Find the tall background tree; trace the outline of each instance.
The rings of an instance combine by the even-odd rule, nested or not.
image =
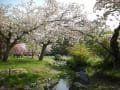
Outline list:
[[[108,17],[115,17],[113,18],[119,22],[119,24],[118,26],[115,30],[114,28],[114,32],[111,39],[110,44],[112,51],[112,53],[114,57],[115,61],[115,65],[119,67],[120,63],[120,57],[119,44],[118,40],[120,29],[120,0],[97,0],[95,7],[95,9],[100,10],[100,11],[103,10],[104,10],[104,11],[103,15],[106,20],[110,18]],[[113,19],[112,21],[114,21]]]

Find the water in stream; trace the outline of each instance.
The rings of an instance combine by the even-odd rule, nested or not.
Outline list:
[[[110,84],[110,83],[103,81],[105,80],[101,81],[96,81],[96,83],[91,84],[87,86],[87,88],[71,89],[74,87],[71,88],[71,82],[70,84],[71,81],[67,78],[65,79],[60,79],[58,83],[59,84],[57,84],[51,89],[47,89],[50,90],[120,90],[120,85],[119,87],[120,83],[116,83],[114,86],[114,84]],[[119,85],[116,85],[117,84]]]
[[[69,79],[60,79],[60,81],[58,83],[52,90],[69,90],[70,84]]]

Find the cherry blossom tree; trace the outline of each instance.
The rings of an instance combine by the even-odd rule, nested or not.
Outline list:
[[[9,54],[10,51],[13,46],[20,40],[27,35],[31,33],[32,33],[32,31],[36,30],[41,24],[41,20],[39,19],[41,15],[40,15],[41,13],[39,11],[40,7],[38,7],[32,2],[34,1],[29,1],[31,2],[23,3],[22,3],[16,6],[12,6],[0,5],[0,11],[1,9],[0,16],[0,36],[4,41],[6,48],[5,46],[5,51],[3,52],[3,56],[2,60],[5,61],[7,61]],[[12,39],[12,43],[11,41]]]
[[[12,49],[12,50],[14,53],[14,55],[19,56],[17,57],[22,56],[28,51],[25,43],[19,43],[15,45]]]
[[[40,45],[42,45],[41,53],[39,57],[39,60],[42,60],[44,55],[44,53],[46,49],[49,44],[55,43],[58,38],[58,37],[65,38],[69,38],[70,41],[70,38],[76,38],[75,34],[76,33],[76,35],[79,34],[75,32],[69,31],[71,30],[65,28],[65,27],[70,26],[74,24],[74,20],[75,22],[78,18],[80,21],[82,16],[83,18],[83,14],[81,14],[81,7],[80,7],[75,4],[67,5],[65,9],[64,7],[60,5],[59,6],[57,2],[49,2],[49,3],[48,7],[44,7],[42,13],[42,18],[43,22],[44,22],[42,26],[37,29],[37,31],[33,32],[31,38],[32,36],[34,40]],[[78,36],[77,39],[79,38]]]
[[[6,45],[5,51],[3,55],[3,61],[7,61],[8,56],[11,49],[16,43],[24,38],[26,38],[26,35],[33,35],[29,38],[32,39],[34,39],[36,41],[40,44],[42,44],[42,49],[41,54],[39,58],[40,60],[43,58],[44,54],[44,52],[47,46],[52,43],[55,42],[58,37],[58,36],[63,37],[78,39],[78,40],[82,37],[82,33],[81,35],[69,29],[71,28],[78,29],[76,28],[82,29],[84,29],[80,27],[84,27],[83,22],[87,20],[85,20],[86,17],[84,13],[82,12],[83,6],[75,4],[74,4],[63,6],[59,4],[54,0],[47,0],[44,5],[38,6],[35,5],[33,1],[28,2],[19,4],[18,6],[12,7],[1,6],[1,10],[3,10],[3,12],[0,16],[1,16],[0,21],[1,21],[0,26],[0,36],[3,38]]]

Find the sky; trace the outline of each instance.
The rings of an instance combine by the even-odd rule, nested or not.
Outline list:
[[[0,3],[7,4],[17,4],[19,0],[0,0]]]
[[[86,11],[91,12],[94,5],[96,1],[97,0],[56,0],[59,2],[65,4],[76,3],[80,4],[84,4],[86,8],[85,9]],[[0,3],[9,4],[14,4],[12,5],[19,3],[21,1],[29,1],[27,0],[0,0]],[[43,0],[35,0],[36,2],[40,4],[42,1]]]
[[[84,11],[87,11],[85,12],[89,13],[88,18],[90,20],[92,20],[96,18],[95,15],[94,13],[93,15],[93,8],[96,1],[97,0],[56,0],[59,2],[63,4],[68,4],[72,3],[83,4],[85,6]],[[13,5],[17,4],[21,1],[29,1],[27,0],[0,0],[0,3],[7,4],[13,4]],[[41,4],[43,0],[34,0],[39,4]],[[93,18],[93,16],[94,16],[94,17]]]
[[[93,13],[93,8],[96,2],[96,0],[56,0],[59,2],[63,4],[68,4],[72,3],[83,4],[85,8],[84,7],[84,11],[88,12],[87,13],[87,15],[88,19],[92,21],[93,20],[97,18],[95,13]],[[13,5],[17,4],[21,1],[29,1],[27,0],[0,0],[0,3],[7,4],[13,4]],[[107,21],[107,25],[109,25],[111,29],[113,29],[117,27],[117,23],[119,23],[115,20],[111,21]],[[34,1],[38,3],[36,4],[41,4],[43,0],[36,0]],[[111,17],[110,17],[108,18],[113,18]]]
[[[96,0],[57,0],[58,2],[66,4],[75,3],[79,4],[83,4],[84,6],[84,11],[88,12],[87,13],[87,16],[89,20],[93,20],[97,18],[95,14],[93,12],[93,8],[96,2]]]
[[[85,5],[85,10],[89,12],[91,12],[93,7],[94,7],[94,5],[96,1],[97,0],[56,0],[59,2],[66,3],[70,4],[68,3],[72,3],[83,4]]]

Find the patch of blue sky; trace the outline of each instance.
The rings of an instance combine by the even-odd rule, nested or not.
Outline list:
[[[5,5],[9,4],[16,5],[20,3],[21,2],[27,2],[31,0],[0,0],[0,4],[7,4]],[[40,5],[44,4],[44,0],[32,0],[38,5]]]
[[[0,3],[3,4],[10,4],[15,5],[19,3],[19,0],[0,0]]]

